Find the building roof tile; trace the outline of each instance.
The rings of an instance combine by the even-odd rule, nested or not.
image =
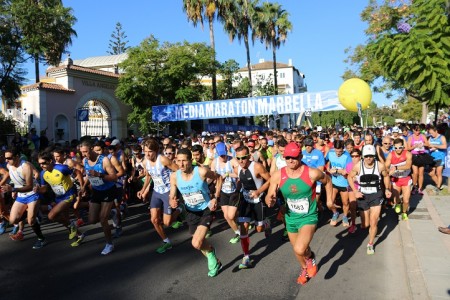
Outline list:
[[[60,66],[54,67],[47,69],[47,75],[53,73],[64,70],[73,70],[96,74],[101,75],[118,78],[121,75],[110,72],[86,67],[84,67],[76,65],[62,65]]]
[[[63,86],[59,84],[50,83],[44,82],[40,82],[29,85],[28,85],[21,87],[21,90],[25,92],[35,90],[42,90],[40,89],[56,91],[67,92],[72,93],[76,91],[72,89],[68,89]]]
[[[251,65],[251,69],[254,70],[272,70],[273,68],[273,61],[264,61],[266,62],[256,63],[258,64]],[[278,63],[277,61],[276,66],[278,68],[286,68],[293,67],[289,65],[284,63]],[[245,67],[238,70],[240,72],[244,72],[248,70],[247,67]]]

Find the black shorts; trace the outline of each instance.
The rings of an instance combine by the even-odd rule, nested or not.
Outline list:
[[[358,208],[363,209],[361,210],[366,211],[368,210],[372,207],[379,206],[381,206],[384,200],[382,191],[378,191],[377,193],[373,194],[368,194],[364,195],[364,198],[358,198],[357,201]]]
[[[240,206],[239,211],[239,215],[238,219],[239,223],[247,223],[253,220],[257,222],[261,222],[265,219],[266,215],[266,208],[262,200],[258,203],[250,203],[244,200],[242,200]],[[242,198],[243,199],[243,195]]]
[[[99,204],[103,202],[112,202],[115,200],[116,196],[116,187],[114,186],[109,189],[105,190],[100,190],[92,189],[92,194],[91,203],[94,203]]]
[[[186,210],[186,221],[189,227],[189,231],[192,236],[196,231],[197,227],[201,225],[206,227],[209,229],[212,222],[213,216],[213,215],[209,208],[204,209],[206,210],[200,211],[191,211],[187,209]]]
[[[428,165],[434,165],[434,161],[432,157],[429,154],[425,153],[423,154],[413,154],[412,157],[412,165],[415,166],[420,167],[424,167]]]
[[[345,192],[349,191],[347,189],[347,187],[340,187],[333,184],[332,186],[335,190],[336,189],[340,192]]]
[[[221,192],[219,202],[220,206],[229,206],[238,207],[239,205],[239,192],[229,193],[227,193]]]

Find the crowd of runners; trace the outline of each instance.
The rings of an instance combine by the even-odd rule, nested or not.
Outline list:
[[[368,230],[367,255],[375,254],[374,243],[382,207],[395,210],[401,220],[407,221],[411,194],[424,194],[424,174],[428,173],[434,184],[433,193],[439,193],[443,188],[447,150],[447,123],[436,126],[398,124],[394,127],[364,128],[356,126],[340,128],[304,127],[279,131],[242,131],[223,133],[204,132],[188,136],[164,137],[149,137],[123,141],[116,139],[84,139],[63,145],[56,144],[41,150],[26,151],[18,144],[0,153],[0,235],[8,232],[9,238],[15,241],[23,240],[25,222],[29,225],[38,238],[32,249],[40,249],[46,245],[46,239],[40,225],[44,216],[67,228],[72,247],[78,247],[86,237],[82,225],[100,223],[105,237],[105,246],[100,254],[107,255],[114,251],[113,239],[122,236],[122,219],[126,216],[128,204],[132,201],[148,202],[150,220],[161,241],[161,246],[154,250],[162,255],[174,246],[165,230],[169,226],[177,228],[186,223],[192,236],[192,246],[207,258],[208,276],[215,277],[221,270],[222,264],[208,238],[215,215],[219,209],[229,226],[231,244],[241,243],[242,259],[238,269],[252,268],[250,233],[252,228],[269,236],[276,221],[283,224],[283,241],[289,241],[300,266],[299,284],[305,284],[317,274],[315,256],[309,246],[316,230],[320,215],[329,216],[329,225],[347,227],[350,235],[361,230]],[[88,218],[83,218],[82,211],[88,211]]]

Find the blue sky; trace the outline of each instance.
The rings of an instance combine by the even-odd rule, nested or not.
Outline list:
[[[341,77],[346,67],[343,61],[346,57],[344,50],[349,47],[354,47],[367,39],[363,32],[366,26],[360,19],[360,14],[369,1],[361,0],[343,0],[339,1],[323,0],[308,1],[300,0],[278,0],[289,13],[293,28],[285,44],[278,50],[277,61],[287,63],[291,58],[295,67],[305,74],[309,92],[314,92],[330,90],[337,90],[343,81]],[[106,55],[111,34],[115,27],[116,22],[121,22],[129,41],[128,46],[137,46],[145,38],[152,34],[161,41],[177,42],[185,40],[192,42],[204,42],[209,44],[209,32],[206,22],[204,30],[189,23],[182,9],[182,0],[130,0],[126,1],[110,0],[81,1],[77,0],[63,0],[64,5],[72,8],[77,19],[75,27],[78,36],[73,39],[73,45],[68,49],[73,59],[80,59],[92,56]],[[234,58],[243,68],[246,63],[245,46],[237,41],[230,42],[220,23],[215,23],[215,34],[217,59],[221,62]],[[250,50],[252,64],[257,63],[259,59],[272,60],[271,49],[267,50],[258,40]],[[389,100],[378,94],[372,97],[378,105],[389,104]],[[33,65],[30,63],[25,66],[28,70],[27,78],[33,78]],[[44,74],[45,66],[40,73]]]

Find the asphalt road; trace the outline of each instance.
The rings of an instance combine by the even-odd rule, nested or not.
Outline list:
[[[324,217],[311,245],[317,257],[320,273],[306,285],[301,287],[295,283],[300,268],[293,255],[290,244],[281,242],[282,226],[277,224],[272,235],[266,239],[263,233],[252,233],[250,240],[251,254],[256,266],[252,269],[239,270],[238,266],[242,257],[240,243],[232,245],[228,242],[233,234],[219,214],[213,225],[213,235],[209,240],[217,248],[217,255],[223,264],[223,269],[216,278],[207,277],[207,260],[197,251],[192,248],[186,225],[176,230],[171,228],[166,231],[175,247],[162,255],[154,251],[161,243],[149,221],[146,206],[137,204],[130,207],[124,226],[123,236],[115,240],[115,252],[105,257],[99,255],[105,244],[99,224],[81,227],[88,235],[84,243],[76,248],[71,248],[67,230],[60,225],[53,223],[42,225],[49,244],[39,250],[32,250],[36,238],[27,225],[24,240],[19,242],[10,240],[7,234],[0,236],[0,284],[1,298],[10,300],[31,298],[46,299],[284,299],[327,299],[405,299],[409,297],[404,261],[396,216],[389,212],[387,217],[381,219],[378,240],[375,246],[376,255],[370,256],[366,255],[367,232],[360,230],[351,237],[342,226],[330,227]]]

